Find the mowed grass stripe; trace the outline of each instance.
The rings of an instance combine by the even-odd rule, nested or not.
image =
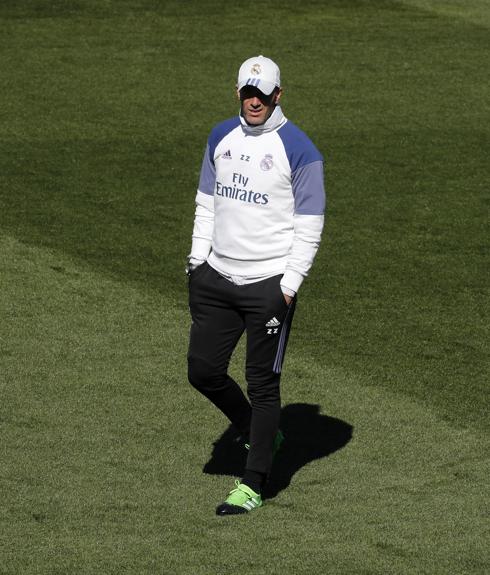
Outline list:
[[[0,102],[0,226],[5,233],[0,249],[1,336],[1,572],[10,573],[286,573],[486,573],[489,569],[485,507],[488,471],[488,306],[487,193],[488,169],[487,86],[483,80],[489,47],[487,29],[464,21],[483,5],[478,1],[445,3],[444,10],[461,9],[461,19],[386,1],[272,3],[252,23],[245,3],[123,1],[45,2],[8,0],[0,6],[3,90]],[[194,192],[205,139],[211,124],[237,112],[230,84],[238,62],[251,53],[251,46],[278,59],[284,75],[286,114],[303,127],[326,154],[329,212],[325,238],[312,274],[303,287],[284,372],[283,395],[285,406],[319,405],[324,416],[354,430],[344,447],[299,469],[289,485],[254,515],[230,524],[213,516],[214,506],[233,485],[231,477],[201,473],[227,423],[185,382],[188,317],[182,264],[189,248]],[[233,363],[233,373],[242,380],[243,345]],[[303,435],[290,440],[290,451],[309,449]],[[443,6],[441,2],[423,2],[432,10]]]
[[[489,429],[484,397],[488,380],[488,254],[486,236],[488,173],[487,84],[482,81],[488,56],[488,33],[484,28],[395,2],[285,2],[267,7],[261,19],[250,24],[246,4],[223,2],[87,2],[4,2],[0,8],[3,27],[0,42],[6,89],[0,96],[0,108],[7,121],[0,123],[0,215],[2,228],[25,243],[60,250],[118,278],[151,286],[186,308],[182,290],[182,268],[189,249],[195,188],[204,144],[211,125],[238,110],[232,87],[237,65],[254,46],[280,60],[285,86],[285,113],[307,131],[326,156],[329,207],[325,238],[310,278],[300,296],[315,314],[298,315],[298,329],[310,335],[300,344],[307,354],[315,341],[317,359],[325,365],[364,371],[367,383],[391,389],[395,380],[399,390],[428,403],[455,424]]]
[[[283,386],[284,404],[320,404],[322,413],[353,425],[353,436],[344,448],[297,471],[289,486],[252,516],[230,522],[214,516],[214,507],[232,486],[232,477],[202,474],[202,467],[210,457],[212,444],[226,427],[226,421],[185,383],[185,354],[189,317],[154,290],[145,290],[113,280],[56,252],[30,247],[3,235],[1,243],[3,258],[0,280],[5,321],[2,333],[2,485],[3,501],[1,518],[4,547],[3,573],[197,573],[229,573],[231,568],[260,573],[310,573],[327,567],[336,573],[370,572],[411,573],[476,573],[486,563],[484,510],[481,504],[488,472],[486,437],[467,430],[453,429],[426,406],[396,394],[364,386],[364,375],[333,367],[327,370],[303,353],[291,349],[286,362]],[[233,374],[239,375],[243,356],[241,348],[233,364]]]
[[[460,18],[481,26],[490,27],[490,12],[487,0],[472,0],[468,2],[467,0],[396,0],[402,3],[421,9],[432,11],[442,16]]]

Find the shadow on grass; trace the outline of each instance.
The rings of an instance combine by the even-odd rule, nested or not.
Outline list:
[[[312,461],[325,457],[345,446],[351,440],[353,428],[350,424],[335,418],[319,414],[319,405],[303,404],[286,405],[281,412],[281,428],[285,436],[285,441],[275,458],[269,481],[263,494],[264,498],[273,498],[281,491],[287,488],[297,471]],[[209,474],[230,475],[239,477],[243,476],[247,453],[243,446],[237,439],[236,429],[230,425],[215,443],[210,460],[204,465],[203,472]]]

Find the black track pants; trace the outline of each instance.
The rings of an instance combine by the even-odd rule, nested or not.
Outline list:
[[[218,407],[241,432],[250,436],[250,449],[246,465],[247,469],[268,474],[272,463],[272,445],[279,426],[280,408],[280,376],[283,359],[295,306],[295,299],[288,307],[280,287],[281,275],[250,284],[238,286],[221,276],[205,262],[192,272],[189,279],[189,302],[192,319],[188,357],[188,376],[190,383]],[[247,333],[246,362],[247,399],[239,386],[227,373],[230,357],[245,329]]]

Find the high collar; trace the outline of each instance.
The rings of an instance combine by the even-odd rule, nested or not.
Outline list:
[[[247,123],[241,114],[239,116],[242,128],[247,134],[252,135],[258,135],[276,130],[284,124],[287,120],[282,111],[281,107],[278,104],[271,115],[265,123],[260,125],[254,126],[247,124]]]

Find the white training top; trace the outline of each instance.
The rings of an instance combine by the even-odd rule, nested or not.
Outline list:
[[[324,221],[325,197],[323,178],[323,158],[308,137],[283,115],[278,105],[267,122],[260,126],[250,126],[239,116],[218,124],[211,132],[204,156],[196,199],[196,209],[190,263],[207,262],[217,271],[237,283],[248,283],[283,273],[281,285],[284,292],[294,296],[312,264],[319,245]]]

